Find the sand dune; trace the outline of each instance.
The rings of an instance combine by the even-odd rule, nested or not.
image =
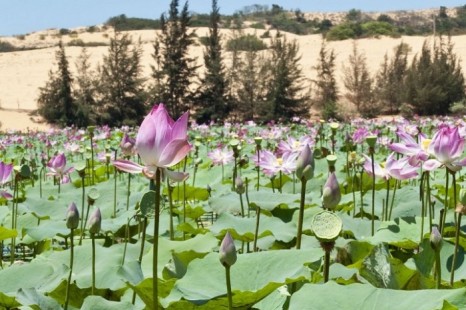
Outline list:
[[[3,129],[45,128],[46,125],[36,123],[27,115],[27,111],[31,111],[37,108],[37,100],[39,93],[39,88],[44,86],[48,78],[50,70],[56,70],[55,51],[59,38],[55,29],[27,35],[24,39],[12,37],[2,37],[0,40],[8,41],[18,46],[40,46],[44,48],[34,50],[6,53],[0,53],[0,106],[4,110],[0,110],[0,121]],[[410,36],[398,38],[378,38],[362,39],[357,41],[359,50],[366,55],[368,67],[373,74],[377,72],[383,60],[385,54],[392,55],[394,47],[401,42],[407,43],[411,48],[410,59],[421,50],[426,37]],[[291,34],[286,34],[287,38],[297,40],[300,47],[302,69],[307,79],[315,78],[315,73],[312,68],[317,64],[318,55],[322,40],[320,35],[299,36]],[[152,45],[156,34],[152,29],[145,31],[134,31],[130,33],[134,40],[141,40],[143,51],[142,63],[144,76],[149,77],[151,71],[153,47]],[[337,77],[340,86],[340,93],[344,92],[342,85],[342,69],[352,51],[352,40],[329,42],[328,47],[334,50],[336,55]],[[73,37],[66,35],[61,38],[65,44],[74,39],[80,39],[86,42],[109,42],[109,38],[113,36],[113,31],[108,29],[104,32],[86,33],[83,29],[77,29],[78,35]],[[91,56],[90,60],[94,69],[102,62],[102,56],[107,54],[108,46],[88,47],[88,51]],[[455,53],[462,59],[466,59],[466,36],[456,36],[452,38]],[[75,62],[81,51],[81,47],[66,47],[66,53],[69,59],[71,72],[76,73]],[[200,45],[192,47],[191,53],[202,65],[204,48]],[[197,28],[196,32],[198,36],[206,36],[208,28]],[[262,34],[263,30],[248,29],[244,32]],[[228,30],[222,30],[223,37],[228,38],[232,33]],[[466,73],[466,61],[461,64]],[[224,54],[227,63],[229,54]]]

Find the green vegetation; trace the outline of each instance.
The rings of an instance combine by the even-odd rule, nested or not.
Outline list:
[[[226,46],[227,51],[237,50],[242,51],[256,51],[263,50],[267,48],[267,45],[259,38],[255,35],[247,34],[246,35],[242,35],[238,37],[228,40]]]
[[[107,46],[110,44],[103,42],[85,42],[81,39],[73,39],[66,44],[69,46],[88,47]]]
[[[115,30],[120,31],[138,30],[153,29],[160,29],[161,27],[160,20],[154,20],[150,19],[126,17],[126,14],[121,15],[109,18],[105,24],[106,26],[110,26],[115,28]]]

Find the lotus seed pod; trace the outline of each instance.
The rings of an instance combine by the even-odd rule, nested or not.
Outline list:
[[[377,140],[377,136],[371,135],[372,136],[367,136],[366,139],[367,144],[371,147],[374,148]]]
[[[220,256],[219,260],[224,267],[229,267],[236,263],[237,257],[236,248],[234,242],[234,241],[229,232],[227,232],[221,243],[219,252]]]
[[[430,237],[430,242],[431,246],[434,250],[435,251],[440,251],[440,250],[442,246],[442,237],[437,227],[433,226],[435,227],[432,227],[432,231]]]
[[[89,219],[88,225],[89,227],[89,232],[92,234],[96,234],[100,232],[101,228],[101,213],[99,208],[95,208]]]
[[[76,229],[79,225],[79,212],[77,208],[75,203],[74,202],[70,204],[67,210],[66,219],[66,224],[67,228],[72,229]]]

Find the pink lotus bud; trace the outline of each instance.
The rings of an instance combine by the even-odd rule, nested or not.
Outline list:
[[[70,204],[67,210],[66,219],[66,224],[67,228],[71,229],[75,229],[78,227],[79,223],[79,212],[77,208],[75,203],[74,202]]]
[[[315,166],[313,154],[308,144],[306,144],[303,148],[297,160],[296,165],[296,175],[299,180],[300,180],[304,177],[307,181],[313,178],[314,174],[314,168]]]
[[[235,189],[238,194],[244,194],[246,189],[245,186],[245,185],[241,177],[237,176],[235,180]]]
[[[99,208],[95,208],[89,219],[88,224],[89,228],[89,232],[92,234],[96,234],[100,232],[101,228],[101,213]]]
[[[236,263],[237,257],[236,248],[234,242],[234,241],[229,232],[228,231],[222,241],[219,252],[220,254],[220,259],[219,257],[221,264],[225,267],[229,267]]]
[[[430,237],[430,244],[434,251],[440,251],[440,250],[442,246],[442,237],[437,227],[435,225],[433,228],[432,226],[432,231]]]
[[[324,186],[323,190],[322,199],[323,207],[327,209],[332,210],[337,206],[341,199],[341,193],[338,181],[334,172],[331,172]]]

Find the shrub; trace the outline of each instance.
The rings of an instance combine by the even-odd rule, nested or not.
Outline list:
[[[8,42],[4,41],[0,41],[0,53],[8,52],[12,52],[17,50],[17,48],[12,44]]]
[[[251,23],[250,28],[259,29],[265,29],[265,25],[261,22],[256,23],[252,24]]]
[[[58,35],[66,35],[70,34],[70,30],[66,28],[61,28],[58,33],[60,34]]]
[[[267,48],[267,45],[255,35],[247,34],[248,35],[243,35],[237,38],[234,38],[227,41],[226,47],[228,51],[238,50],[241,51],[256,51],[263,50]]]
[[[204,46],[208,46],[209,44],[209,37],[207,36],[201,36],[203,37],[199,37],[199,43]]]
[[[363,23],[361,26],[365,37],[366,36],[370,36],[370,37],[383,35],[384,36],[393,36],[395,33],[395,28],[391,24],[387,22],[375,21],[371,21],[369,22]]]
[[[326,34],[326,39],[330,41],[335,40],[344,40],[357,37],[354,31],[354,30],[349,23],[345,23],[338,25],[331,28]]]

